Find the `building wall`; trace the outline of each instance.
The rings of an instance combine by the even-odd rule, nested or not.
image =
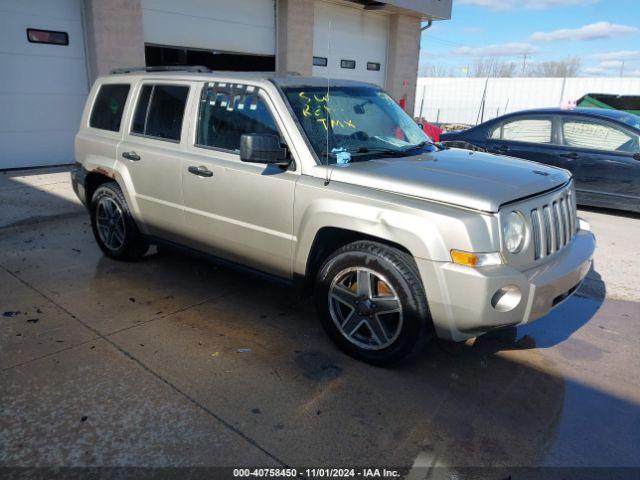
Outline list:
[[[143,11],[140,0],[84,0],[84,19],[90,81],[114,68],[125,66],[141,66],[145,64],[144,47]],[[311,75],[312,71],[314,16],[314,0],[275,0],[276,28],[276,68],[279,73],[296,72],[302,75]],[[406,99],[408,111],[414,111],[416,84],[418,66],[421,18],[417,16],[392,12],[389,16],[389,38],[386,81],[386,88],[395,100]]]
[[[231,52],[264,55],[275,55],[275,41],[274,0],[193,1],[159,0],[140,0],[143,21],[144,39],[149,44],[209,49],[213,46],[218,50]]]
[[[277,37],[276,68],[279,73],[296,72],[304,76],[311,75],[312,70],[314,11],[314,0],[277,0],[276,7],[276,32]]]
[[[417,17],[401,14],[393,14],[390,18],[387,76],[386,88],[395,100],[406,99],[406,112],[413,112],[414,108],[420,46],[420,37],[421,19]]]
[[[111,69],[120,67],[145,65],[142,13],[140,0],[84,0],[84,20],[87,55],[87,59],[90,81],[93,82],[98,76],[108,74]]]
[[[408,13],[415,12],[429,18],[436,19],[450,19],[452,10],[452,0],[387,0],[387,8],[393,8],[405,10]]]
[[[73,161],[73,141],[84,105],[88,88],[81,0],[47,0],[46,2],[22,1],[0,1],[0,146],[0,169],[62,164]],[[56,45],[28,41],[27,31],[31,28],[67,33],[67,45]],[[0,211],[5,210],[2,203]]]
[[[313,55],[318,57],[327,59],[327,64],[312,67],[312,72],[314,76],[363,81],[385,87],[387,66],[389,38],[389,15],[374,11],[365,11],[361,6],[339,4],[327,2],[315,2],[315,10],[313,48]],[[355,62],[354,68],[350,69],[343,68],[340,61],[344,59]],[[376,63],[380,65],[379,70],[371,70],[367,68],[368,63]]]

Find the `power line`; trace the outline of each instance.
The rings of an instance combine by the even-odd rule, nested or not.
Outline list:
[[[431,39],[429,40],[434,40],[437,42],[458,46],[466,47],[467,45],[457,42],[445,39],[429,34],[426,38]]]
[[[526,71],[526,63],[527,59],[529,56],[529,54],[526,54],[526,53],[522,55],[523,59],[522,71],[522,75],[524,78]]]

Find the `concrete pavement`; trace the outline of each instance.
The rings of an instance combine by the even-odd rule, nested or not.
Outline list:
[[[316,466],[543,466],[640,467],[640,354],[637,347],[640,334],[640,299],[631,287],[640,261],[614,247],[634,248],[629,239],[638,238],[640,219],[586,211],[600,242],[595,271],[583,289],[550,315],[513,333],[481,337],[452,354],[434,346],[415,363],[396,369],[377,369],[340,354],[324,335],[309,304],[295,299],[287,286],[180,254],[150,255],[135,264],[118,263],[104,257],[94,243],[85,211],[72,199],[64,172],[40,172],[0,175],[0,198],[3,206],[21,188],[22,201],[0,211],[0,461],[0,465],[201,466],[275,465]]]

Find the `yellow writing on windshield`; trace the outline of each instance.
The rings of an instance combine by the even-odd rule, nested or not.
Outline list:
[[[315,121],[321,124],[327,131],[329,127],[329,118],[338,116],[339,114],[328,106],[329,98],[329,93],[320,96],[315,94],[309,96],[306,92],[302,91],[297,95],[304,101],[304,105],[302,109],[302,116],[305,118],[315,118]],[[336,128],[355,129],[357,128],[352,119],[346,118],[331,118],[330,121],[331,128]]]
[[[331,119],[331,127],[334,128],[336,127],[356,129],[356,127],[352,120],[337,120]],[[328,118],[318,118],[316,121],[322,124],[326,130],[328,128]]]

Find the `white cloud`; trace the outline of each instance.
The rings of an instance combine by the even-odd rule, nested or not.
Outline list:
[[[629,50],[624,50],[622,51],[618,51],[601,53],[593,54],[592,57],[602,61],[613,61],[640,60],[640,50],[633,51]]]
[[[584,68],[582,71],[584,75],[591,76],[598,76],[615,75],[617,76],[623,67],[623,61],[615,60],[609,60],[605,61],[601,61],[598,65],[590,67]]]
[[[636,27],[617,24],[613,24],[609,22],[598,22],[575,29],[562,29],[549,32],[537,32],[530,36],[530,40],[548,42],[566,40],[590,40],[612,38],[612,37],[636,33],[640,30]]]
[[[506,43],[504,44],[496,44],[474,47],[465,46],[456,48],[451,51],[452,54],[460,56],[479,57],[491,57],[512,56],[536,53],[537,48],[530,44],[524,43]]]
[[[601,76],[609,72],[607,71],[609,70],[598,67],[588,67],[583,69],[582,68],[582,73],[586,76]]]
[[[464,4],[477,6],[499,11],[504,10],[510,10],[519,7],[530,9],[544,9],[553,7],[571,5],[582,6],[596,3],[600,0],[455,0],[455,4]]]
[[[611,61],[606,61],[600,62],[599,67],[599,68],[612,70],[617,69],[619,70],[622,67],[623,63],[622,61],[609,60]]]

